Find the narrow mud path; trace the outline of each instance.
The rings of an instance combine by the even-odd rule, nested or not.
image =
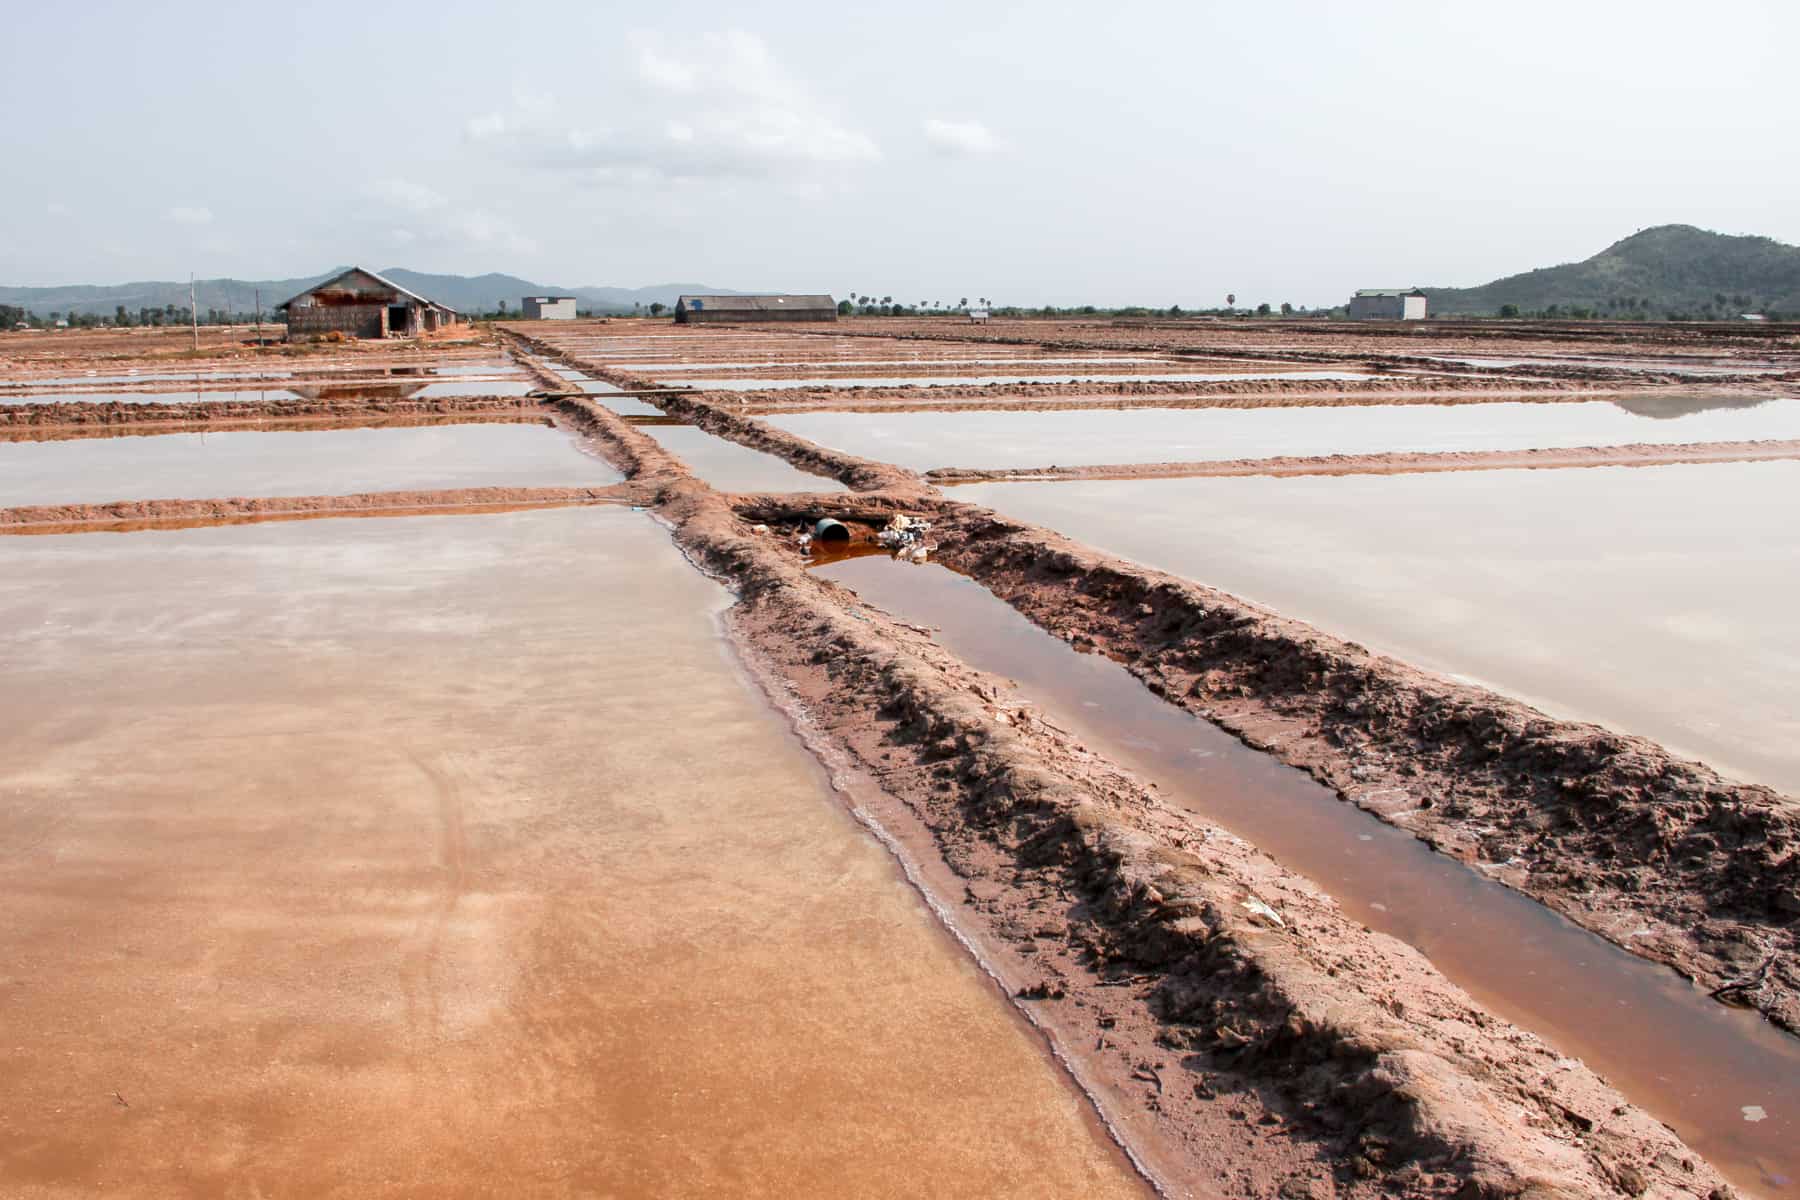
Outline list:
[[[1411,829],[1435,848],[1467,862],[1510,862],[1501,878],[1631,952],[1674,967],[1733,1004],[1754,1007],[1789,1030],[1800,1031],[1800,909],[1800,809],[1768,788],[1733,783],[1646,740],[1552,718],[1508,698],[1411,668],[1219,592],[1084,547],[1056,533],[948,500],[911,471],[828,449],[698,396],[659,399],[659,405],[718,434],[836,478],[867,497],[861,510],[831,500],[773,499],[741,507],[753,521],[784,521],[812,513],[867,520],[869,511],[928,511],[941,516],[941,553],[1051,632],[1125,661],[1154,690],[1326,782],[1344,798]],[[1424,808],[1410,798],[1424,791],[1456,799]]]
[[[1800,458],[1800,439],[1676,444],[1635,444],[1542,450],[1419,452],[1316,456],[1274,456],[1233,460],[1020,468],[941,468],[927,471],[923,477],[935,485],[996,481],[1109,480],[1248,476],[1367,475],[1518,469],[1558,469],[1770,461]]]
[[[1155,695],[1120,665],[1100,654],[1084,653],[1039,628],[977,583],[941,566],[914,566],[878,553],[815,564],[813,570],[902,621],[929,628],[943,648],[977,669],[1011,681],[1038,720],[1140,775],[1164,802],[1224,827],[1335,897],[1350,918],[1417,948],[1443,973],[1493,1012],[1574,1053],[1735,1177],[1759,1182],[1800,1177],[1800,1116],[1790,1109],[1800,1070],[1800,1043],[1749,1012],[1730,1010],[1655,963],[1631,955],[1480,872],[1434,852],[1412,835],[1338,801],[1332,790]],[[1746,1123],[1742,1109],[1754,1103],[1771,1116]]]
[[[408,491],[314,496],[154,500],[0,508],[0,533],[23,534],[108,531],[126,532],[155,527],[193,526],[329,516],[380,515],[391,516],[467,510],[510,511],[529,507],[635,503],[644,497],[628,483],[602,487],[558,487],[536,488],[487,487],[433,491]]]
[[[1582,1066],[1483,1011],[1410,947],[1357,926],[1332,900],[1242,842],[1179,811],[1008,695],[1004,684],[973,671],[922,634],[809,578],[787,543],[752,529],[778,502],[798,511],[890,512],[908,501],[895,495],[746,501],[746,519],[620,418],[588,401],[565,401],[637,483],[655,490],[657,506],[689,553],[741,591],[733,622],[751,654],[787,686],[790,708],[819,730],[839,787],[918,863],[941,908],[1053,1037],[1150,1170],[1172,1194],[1512,1195],[1533,1187],[1540,1196],[1665,1194],[1707,1196],[1724,1185],[1700,1158]]]

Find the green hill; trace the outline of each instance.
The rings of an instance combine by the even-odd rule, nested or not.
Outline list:
[[[502,300],[515,312],[523,296],[538,294],[575,295],[584,309],[598,313],[629,313],[640,303],[645,309],[655,300],[673,307],[678,295],[686,292],[727,293],[731,291],[699,284],[669,283],[634,289],[602,286],[566,288],[549,286],[508,275],[492,273],[475,277],[423,273],[395,266],[381,272],[395,283],[464,312],[493,311]],[[185,315],[189,304],[189,284],[185,281],[144,281],[115,285],[72,285],[56,287],[0,286],[0,305],[17,307],[44,317],[53,312],[111,317],[120,304],[133,316],[142,308],[162,309],[170,304]],[[193,291],[202,314],[213,308],[240,314],[252,313],[259,298],[266,315],[273,306],[344,269],[340,266],[319,275],[302,278],[254,281],[225,278],[196,280]]]
[[[1472,288],[1426,288],[1431,315],[1497,315],[1510,304],[1522,315],[1587,315],[1611,317],[1730,319],[1746,313],[1763,313],[1771,317],[1800,318],[1800,249],[1762,237],[1724,235],[1685,225],[1663,225],[1638,232],[1585,261],[1534,270]]]

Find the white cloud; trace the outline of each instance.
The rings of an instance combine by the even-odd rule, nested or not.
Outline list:
[[[506,218],[482,209],[468,209],[452,213],[442,226],[442,240],[460,240],[463,244],[498,249],[510,254],[535,255],[539,249],[538,244]]]
[[[507,128],[507,123],[503,113],[493,112],[471,117],[465,124],[465,134],[471,141],[479,141],[504,134]]]
[[[924,136],[933,149],[941,154],[961,156],[975,156],[995,153],[1002,147],[999,140],[982,122],[971,120],[961,121],[930,118],[923,122]]]
[[[727,176],[803,175],[818,168],[866,163],[881,158],[874,140],[849,126],[780,65],[760,37],[739,31],[701,34],[677,43],[650,34],[631,36],[641,103],[629,107],[656,117],[619,126],[578,125],[559,117],[555,101],[545,96],[518,96],[511,110],[476,116],[465,123],[466,136],[520,162],[541,167],[602,172],[608,177],[689,178]]]
[[[210,224],[214,218],[210,208],[190,206],[177,206],[169,209],[165,214],[167,219],[178,224],[197,226]]]
[[[537,253],[539,245],[505,217],[484,209],[460,207],[432,188],[408,180],[389,178],[376,181],[365,192],[388,211],[372,218],[381,225],[390,244],[407,247],[470,249],[476,248],[528,255]]]
[[[369,189],[373,196],[395,208],[414,213],[424,213],[446,208],[449,203],[446,197],[426,186],[396,178],[388,178],[376,182]]]

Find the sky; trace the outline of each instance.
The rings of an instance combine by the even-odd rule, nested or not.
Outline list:
[[[1643,227],[1673,222],[1800,243],[1800,166],[1790,49],[1800,42],[1800,4],[1508,0],[1507,4],[1382,2],[957,3],[495,3],[116,4],[9,8],[1,54],[0,284],[39,285],[214,277],[290,278],[350,263],[463,275],[502,271],[555,287],[695,283],[719,287],[1027,304],[1337,304],[1358,286],[1464,286],[1589,255]]]

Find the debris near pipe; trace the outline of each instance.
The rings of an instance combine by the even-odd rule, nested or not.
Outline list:
[[[936,548],[935,542],[928,544],[925,539],[932,527],[930,522],[897,513],[877,536],[878,543],[891,551],[895,559],[920,564],[925,562],[930,552]]]

